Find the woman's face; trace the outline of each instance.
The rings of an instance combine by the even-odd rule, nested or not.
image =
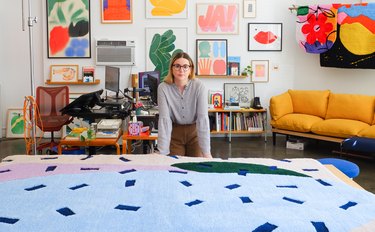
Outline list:
[[[173,75],[175,83],[177,81],[187,81],[190,73],[190,65],[189,60],[188,60],[184,58],[180,58],[176,60],[175,61],[172,66]]]

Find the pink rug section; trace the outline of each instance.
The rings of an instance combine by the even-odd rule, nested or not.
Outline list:
[[[145,171],[150,170],[167,170],[165,171],[174,170],[180,170],[174,167],[168,166],[149,166],[141,165],[137,166],[131,165],[112,165],[82,164],[46,164],[26,163],[23,164],[11,164],[0,167],[0,182],[2,182],[19,179],[25,179],[29,178],[47,176],[63,174],[77,174],[99,172],[120,172],[133,169]],[[52,167],[53,166],[58,166],[52,171],[47,171],[48,167]]]

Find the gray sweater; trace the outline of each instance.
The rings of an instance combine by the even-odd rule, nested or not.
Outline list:
[[[208,102],[206,89],[200,80],[195,78],[189,81],[182,94],[179,92],[178,87],[174,84],[168,84],[164,82],[161,83],[158,88],[158,107],[159,111],[158,134],[158,148],[161,154],[169,154],[170,152],[169,146],[170,146],[172,127],[172,123],[175,123],[183,125],[196,123],[199,143],[201,149],[204,154],[210,154],[210,133],[208,113]]]

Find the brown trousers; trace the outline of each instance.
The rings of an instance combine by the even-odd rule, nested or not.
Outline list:
[[[171,155],[175,155],[195,157],[201,157],[202,153],[199,145],[197,133],[196,124],[194,123],[195,124],[183,125],[173,124],[171,137],[170,148],[170,153]]]

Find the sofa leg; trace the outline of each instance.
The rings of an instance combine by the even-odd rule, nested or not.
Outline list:
[[[276,134],[274,131],[272,134],[273,142],[273,146],[277,145],[276,144]]]

